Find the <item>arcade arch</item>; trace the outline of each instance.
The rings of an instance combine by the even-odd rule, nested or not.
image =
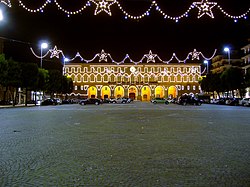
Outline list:
[[[103,86],[101,90],[101,98],[103,99],[110,98],[111,94],[111,90],[110,87],[106,86]]]
[[[165,96],[164,92],[164,88],[161,86],[157,86],[155,89],[155,97],[158,98],[163,98]]]
[[[97,88],[93,86],[92,86],[88,88],[88,98],[97,98]]]
[[[151,91],[149,86],[143,86],[141,91],[142,101],[150,101],[151,97],[150,98],[151,94]]]
[[[124,97],[124,88],[121,86],[117,86],[114,91],[114,94],[115,98],[119,98]]]
[[[169,98],[177,98],[177,88],[174,86],[170,86],[168,89],[168,94]]]
[[[138,92],[136,87],[134,86],[130,86],[128,90],[128,94],[129,98],[132,98],[130,99],[135,100],[137,98]]]

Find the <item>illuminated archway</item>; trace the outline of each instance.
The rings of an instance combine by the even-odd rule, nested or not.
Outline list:
[[[171,98],[177,98],[177,88],[174,86],[170,86],[168,89],[168,97]]]
[[[88,93],[88,97],[91,98],[97,98],[97,88],[93,86],[91,86],[90,88],[89,86]]]
[[[163,98],[165,96],[164,92],[164,88],[161,86],[157,86],[155,89],[155,97],[158,98]]]
[[[137,93],[137,88],[134,86],[130,86],[128,90],[128,94],[129,98],[132,98],[130,99],[135,100],[136,99],[138,94]]]
[[[114,94],[115,98],[119,98],[124,97],[124,88],[121,86],[117,86],[115,89],[115,90]]]
[[[109,98],[110,98],[111,92],[110,88],[107,86],[103,86],[101,90],[101,97],[102,99]]]
[[[151,92],[150,87],[148,86],[143,86],[141,90],[142,101],[150,101],[151,97],[150,98]]]

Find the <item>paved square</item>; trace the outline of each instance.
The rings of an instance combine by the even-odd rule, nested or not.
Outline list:
[[[134,102],[130,104],[104,104],[99,106],[89,105],[84,106],[76,105],[66,105],[22,108],[0,109],[1,120],[0,125],[0,186],[250,186],[250,134],[249,107],[236,107],[212,105],[193,106],[167,105],[161,104],[155,105],[151,103]]]

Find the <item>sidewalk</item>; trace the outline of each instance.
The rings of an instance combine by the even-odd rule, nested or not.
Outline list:
[[[31,104],[27,104],[27,106],[24,105],[26,104],[18,104],[14,106],[12,105],[0,105],[0,109],[3,108],[14,108],[25,107],[29,107],[38,106],[40,105]]]

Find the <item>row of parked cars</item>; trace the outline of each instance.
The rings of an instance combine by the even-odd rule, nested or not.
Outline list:
[[[213,99],[209,102],[212,104],[226,105],[237,106],[250,106],[250,98],[222,98],[218,99]]]
[[[155,104],[159,103],[163,103],[167,105],[170,103],[173,103],[181,105],[196,105],[200,106],[203,102],[203,101],[191,95],[187,95],[185,94],[181,96],[177,99],[171,99],[159,98],[155,98],[151,100],[151,103]]]
[[[106,98],[103,100],[96,98],[88,98],[86,99],[80,100],[79,104],[82,105],[92,104],[99,105],[105,103],[121,103],[123,104],[132,102],[132,99],[128,98],[111,98],[113,99]]]

